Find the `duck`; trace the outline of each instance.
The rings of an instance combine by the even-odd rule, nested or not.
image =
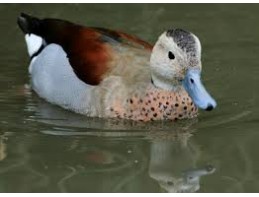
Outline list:
[[[17,23],[24,35],[30,60],[29,71],[32,89],[42,98],[51,103],[71,111],[91,117],[108,118],[117,118],[138,121],[173,120],[188,119],[198,117],[198,108],[209,111],[216,107],[216,102],[205,88],[201,80],[201,44],[199,38],[191,32],[178,28],[171,28],[162,33],[154,45],[135,36],[119,31],[98,27],[88,27],[64,20],[52,18],[45,18],[41,19],[21,12],[17,19]]]

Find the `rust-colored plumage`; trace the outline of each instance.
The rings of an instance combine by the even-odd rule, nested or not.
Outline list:
[[[120,44],[143,48],[151,51],[152,45],[134,36],[129,35],[125,33],[102,28],[86,27],[63,20],[57,19],[41,19],[34,18],[28,15],[22,15],[25,17],[31,17],[31,24],[27,25],[29,29],[24,29],[24,24],[22,25],[24,33],[33,33],[42,37],[43,37],[47,44],[55,43],[60,45],[66,53],[70,63],[75,73],[81,80],[90,85],[98,85],[102,80],[104,75],[109,74],[109,65],[113,58],[116,52],[113,50],[112,45]]]

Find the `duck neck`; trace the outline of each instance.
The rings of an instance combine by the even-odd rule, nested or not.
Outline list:
[[[160,88],[164,90],[177,92],[181,90],[182,90],[182,88],[180,84],[176,85],[173,84],[173,82],[163,78],[159,77],[158,77],[155,75],[151,74],[151,81],[154,86],[158,88]]]

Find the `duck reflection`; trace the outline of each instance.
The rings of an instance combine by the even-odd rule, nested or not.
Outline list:
[[[195,168],[196,162],[198,156],[198,152],[192,147],[183,145],[181,142],[175,142],[163,140],[157,140],[151,143],[151,153],[149,167],[149,173],[150,177],[157,181],[162,188],[168,192],[194,192],[200,190],[200,179],[202,176],[211,174],[215,172],[215,168],[211,165],[207,165],[199,168]]]
[[[130,138],[81,136],[57,136],[41,134],[28,136],[24,141],[24,136],[10,136],[4,147],[9,150],[8,156],[0,164],[0,182],[4,182],[11,187],[5,188],[0,188],[1,192],[11,191],[22,192],[159,192],[163,191],[172,192],[191,192],[198,191],[199,187],[200,177],[204,175],[212,174],[215,170],[212,166],[207,166],[199,168],[195,168],[198,153],[189,146],[186,147],[180,142],[162,139],[148,140],[141,138]],[[13,150],[19,140],[19,152]]]

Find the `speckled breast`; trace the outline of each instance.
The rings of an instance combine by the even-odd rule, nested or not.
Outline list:
[[[159,89],[152,87],[154,88],[148,88],[144,94],[138,95],[136,94],[130,97],[123,102],[124,104],[119,103],[115,104],[108,109],[110,117],[114,117],[135,120],[142,121],[165,120],[173,120],[175,121],[179,119],[193,118],[197,116],[198,112],[197,107],[193,103],[191,99],[188,95],[184,90],[177,92],[168,91]]]

